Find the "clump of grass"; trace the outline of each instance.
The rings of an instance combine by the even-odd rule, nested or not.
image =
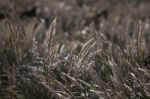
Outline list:
[[[19,99],[84,99],[88,98],[93,99],[124,99],[128,98],[135,99],[139,98],[146,99],[150,99],[150,74],[148,64],[145,66],[144,62],[148,52],[146,45],[147,45],[142,29],[143,24],[140,20],[132,36],[128,31],[121,34],[117,32],[119,31],[120,32],[117,26],[116,27],[112,25],[112,28],[117,28],[118,31],[113,30],[115,36],[111,38],[108,37],[107,34],[98,32],[89,34],[85,39],[83,35],[84,42],[75,40],[77,39],[68,40],[61,42],[60,36],[64,35],[57,33],[57,21],[58,20],[54,19],[48,29],[44,29],[44,24],[39,22],[25,23],[20,20],[16,17],[13,17],[4,23],[6,29],[0,34],[1,41],[0,46],[0,88],[0,97],[4,98]]]

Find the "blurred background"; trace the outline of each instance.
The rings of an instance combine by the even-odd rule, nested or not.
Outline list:
[[[87,38],[86,35],[90,35],[90,33],[98,31],[99,32],[105,33],[108,38],[111,39],[117,39],[117,34],[122,35],[123,32],[128,32],[131,36],[134,32],[138,32],[136,28],[139,23],[139,19],[141,22],[143,31],[147,41],[148,42],[150,41],[148,37],[149,37],[150,34],[148,32],[150,28],[149,23],[150,23],[149,18],[150,20],[150,1],[148,0],[4,0],[0,0],[0,20],[5,20],[5,15],[9,16],[12,11],[9,9],[13,9],[19,18],[21,18],[25,23],[28,22],[44,22],[45,25],[44,28],[48,28],[50,23],[51,23],[54,18],[57,18],[57,33],[62,34],[63,34],[65,40],[72,40],[76,39],[82,42]]]

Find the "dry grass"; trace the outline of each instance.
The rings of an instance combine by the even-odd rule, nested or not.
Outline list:
[[[45,29],[45,24],[34,19],[31,20],[35,22],[27,22],[20,20],[17,16],[13,15],[9,18],[0,22],[1,28],[2,30],[0,34],[0,98],[3,99],[72,99],[150,99],[150,69],[149,58],[145,59],[150,54],[148,45],[149,43],[149,32],[147,27],[150,25],[149,20],[138,20],[136,21],[129,17],[123,20],[122,24],[119,23],[117,19],[109,24],[105,21],[102,21],[103,29],[101,26],[101,30],[96,30],[92,33],[93,29],[89,27],[75,33],[77,34],[70,38],[61,38],[66,35],[58,32],[57,30],[57,26],[60,25],[57,19],[54,19],[48,29]],[[111,32],[110,34],[106,32],[106,28]],[[130,29],[131,22],[133,29]],[[134,31],[131,33],[129,32]]]

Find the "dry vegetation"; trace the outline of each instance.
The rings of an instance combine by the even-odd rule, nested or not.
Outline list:
[[[16,7],[12,7],[8,10],[0,11],[0,99],[150,99],[150,51],[150,18],[148,6],[150,5],[150,2],[146,0],[104,0],[65,0],[50,0],[49,8],[44,8],[44,4],[39,6],[39,4],[33,5],[24,11],[17,10]]]

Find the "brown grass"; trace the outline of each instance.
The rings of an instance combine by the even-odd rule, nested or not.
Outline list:
[[[150,77],[149,60],[145,57],[149,57],[149,46],[148,48],[149,40],[149,36],[144,36],[148,34],[148,29],[144,29],[146,25],[150,25],[147,20],[134,20],[130,18],[123,19],[122,25],[119,22],[120,19],[112,20],[116,22],[109,22],[103,20],[101,30],[97,30],[93,31],[93,26],[79,31],[74,31],[74,34],[69,37],[65,37],[66,34],[59,31],[59,18],[54,19],[48,29],[45,28],[45,24],[33,18],[32,17],[32,21],[27,22],[20,20],[15,14],[0,22],[1,27],[2,31],[0,33],[0,98],[3,99],[72,99],[139,99],[150,99]],[[106,32],[108,29],[111,33]],[[130,28],[132,24],[132,30]]]

